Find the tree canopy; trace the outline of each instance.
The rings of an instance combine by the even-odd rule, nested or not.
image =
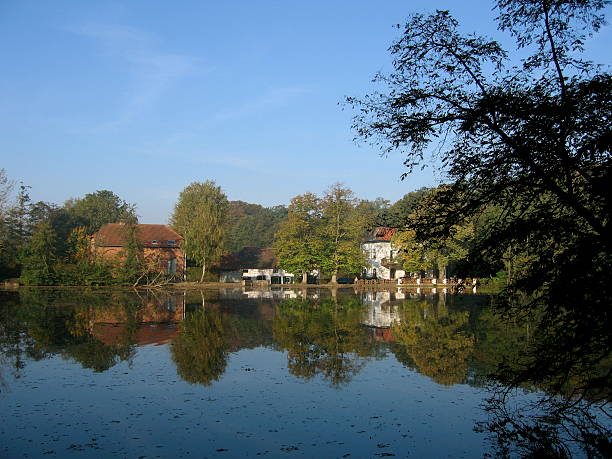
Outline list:
[[[287,219],[281,224],[275,236],[276,255],[280,266],[290,272],[302,273],[304,283],[309,272],[315,270],[331,275],[331,282],[335,284],[338,273],[358,275],[364,265],[364,259],[360,245],[363,236],[373,214],[371,206],[365,205],[357,199],[351,190],[338,183],[330,187],[321,198],[311,192],[294,197],[289,207]]]
[[[137,216],[135,210],[135,205],[128,203],[111,191],[107,190],[100,190],[93,193],[86,194],[83,198],[77,199],[72,199],[66,202],[65,206],[74,222],[74,226],[84,226],[89,234],[92,234],[100,229],[104,224],[118,222],[137,223]]]
[[[321,229],[323,238],[324,257],[322,261],[323,270],[331,274],[331,282],[336,283],[337,277],[340,272],[356,275],[360,273],[366,262],[360,246],[367,224],[367,218],[359,212],[358,201],[353,191],[337,183],[327,189],[321,202],[323,222]]]
[[[301,273],[303,278],[303,283],[307,283],[307,277],[310,272],[321,267],[322,247],[320,238],[321,212],[320,199],[311,192],[292,198],[288,211],[287,219],[281,223],[275,235],[274,247],[279,264],[282,268],[290,272]]]

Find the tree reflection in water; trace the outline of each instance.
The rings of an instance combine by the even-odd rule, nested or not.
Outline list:
[[[482,431],[492,433],[501,455],[521,454],[530,457],[566,457],[578,451],[586,457],[611,457],[608,403],[610,395],[608,382],[612,366],[607,342],[595,342],[582,333],[585,348],[566,349],[568,333],[577,334],[565,319],[554,323],[545,314],[525,316],[508,321],[487,304],[489,300],[484,296],[408,295],[377,304],[381,312],[393,307],[388,315],[398,321],[389,333],[367,327],[373,311],[355,295],[324,299],[248,300],[241,297],[224,298],[217,292],[201,299],[193,311],[184,314],[184,300],[166,293],[140,293],[113,291],[23,289],[18,292],[1,292],[0,301],[0,384],[6,384],[8,372],[18,378],[28,360],[38,360],[57,355],[98,372],[104,371],[120,362],[132,360],[137,344],[165,343],[174,338],[171,353],[179,375],[188,382],[209,385],[220,379],[228,364],[229,355],[242,349],[266,346],[287,352],[288,368],[294,376],[305,379],[320,377],[335,387],[349,383],[371,358],[381,358],[391,351],[398,361],[443,385],[462,383],[479,386],[489,385],[492,392],[486,408],[491,418],[477,427]],[[529,396],[509,397],[515,390],[528,392]],[[171,322],[169,326],[145,327],[149,323],[160,324]],[[539,326],[544,316],[548,322],[546,327]],[[178,329],[174,324],[184,318]]]
[[[18,292],[3,292],[0,308],[0,352],[2,368],[11,368],[14,377],[18,377],[27,359],[38,360],[56,355],[78,362],[82,366],[101,373],[120,362],[126,361],[131,364],[143,328],[148,322],[159,323],[174,319],[174,312],[167,309],[169,295],[146,292],[136,293],[125,290],[104,291],[83,289],[58,290],[44,289],[22,289]]]
[[[315,303],[298,299],[290,299],[282,302],[278,305],[272,326],[274,338],[279,348],[288,352],[288,370],[295,376],[309,380],[318,374],[335,386],[347,383],[362,369],[368,358],[377,356],[376,349],[370,341],[368,333],[360,324],[363,314],[363,307],[356,299],[348,300],[338,303],[334,298]]]
[[[224,372],[228,362],[229,348],[221,313],[213,309],[200,309],[187,314],[180,326],[180,333],[171,346],[171,354],[176,365],[177,373],[186,381],[193,384],[197,383],[209,386],[213,381],[217,381]]]
[[[612,457],[612,432],[610,428],[612,417],[609,410],[610,392],[609,380],[612,368],[612,359],[609,354],[609,343],[598,342],[598,334],[567,337],[573,333],[573,326],[563,316],[553,322],[548,311],[538,310],[513,322],[536,331],[530,334],[528,342],[520,351],[508,349],[503,359],[491,373],[491,396],[485,406],[490,420],[478,424],[478,430],[489,433],[499,452],[504,456],[518,453],[525,457]],[[538,395],[517,399],[511,396],[522,390],[538,391]],[[580,340],[584,346],[575,346]]]
[[[398,344],[404,346],[405,350],[420,372],[440,384],[451,385],[463,382],[466,378],[469,360],[475,348],[475,339],[468,327],[469,312],[459,311],[450,311],[447,305],[441,303],[436,305],[426,301],[413,303],[405,311],[404,320],[393,327],[393,334]]]
[[[124,338],[110,347],[93,334],[93,327],[97,310],[108,304],[108,298],[85,292],[55,292],[51,294],[43,290],[24,290],[20,292],[22,306],[17,312],[17,316],[20,320],[20,324],[34,345],[29,349],[39,358],[44,356],[57,354],[67,359],[73,359],[84,367],[99,372],[107,370],[118,362],[131,359],[134,353],[134,348],[131,343],[132,320],[128,320]],[[130,297],[119,294],[113,298],[114,307],[124,311],[128,319],[132,319],[136,306]]]

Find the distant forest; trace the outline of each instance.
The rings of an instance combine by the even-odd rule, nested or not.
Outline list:
[[[278,229],[281,222],[286,219],[288,212],[287,207],[282,205],[266,208],[260,205],[249,203],[242,201],[230,201],[227,225],[225,251],[229,253],[234,253],[245,247],[270,247],[274,239],[274,235]]]

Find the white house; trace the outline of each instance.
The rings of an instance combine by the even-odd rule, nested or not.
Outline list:
[[[395,261],[398,250],[392,246],[391,239],[394,234],[398,231],[398,228],[378,227],[369,235],[367,240],[362,243],[362,249],[367,259],[367,265],[365,268],[365,278],[372,278],[389,280],[404,277],[406,274],[401,265]]]

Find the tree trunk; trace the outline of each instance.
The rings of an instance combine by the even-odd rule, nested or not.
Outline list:
[[[204,279],[206,263],[204,262],[203,261],[202,268],[202,272],[201,276],[200,283],[203,283]]]
[[[302,275],[302,282],[303,284],[307,284],[307,280],[308,274],[305,270]]]
[[[332,275],[330,283],[335,284],[337,284],[337,272],[334,272]]]

